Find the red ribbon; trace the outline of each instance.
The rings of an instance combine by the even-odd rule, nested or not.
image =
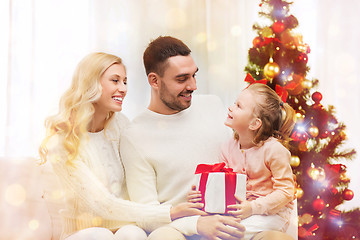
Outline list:
[[[279,86],[281,85],[277,85],[275,86],[275,90],[278,95],[282,100],[284,102],[286,102],[288,95],[287,89],[292,90],[296,87],[296,84],[294,82],[290,82],[290,83],[286,85],[283,87]]]
[[[259,45],[259,47],[263,47],[263,46],[267,45],[272,42],[276,42],[281,43],[281,41],[277,38],[268,38],[264,37],[264,41],[262,41]]]
[[[235,194],[236,186],[236,173],[232,171],[234,170],[231,168],[227,168],[225,167],[225,163],[218,163],[213,165],[205,164],[199,164],[196,169],[195,174],[197,174],[201,173],[200,181],[199,186],[199,190],[201,193],[202,197],[202,201],[201,201],[204,205],[203,211],[205,208],[205,197],[206,185],[209,173],[214,172],[224,172],[225,174],[225,202],[226,206],[236,204]],[[225,212],[226,214],[227,212],[227,207]]]
[[[319,228],[318,224],[315,224],[312,226],[306,231],[305,235],[306,237],[313,236],[313,232],[317,230]]]
[[[252,74],[247,73],[246,77],[245,77],[244,81],[250,83],[249,87],[251,84],[257,83],[266,84],[267,84],[267,79],[256,80],[250,75]]]

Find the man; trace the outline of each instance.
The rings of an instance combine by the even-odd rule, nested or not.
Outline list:
[[[170,204],[175,205],[186,200],[186,195],[193,183],[195,167],[201,163],[216,163],[220,154],[220,145],[231,136],[224,125],[225,111],[219,99],[214,96],[193,96],[192,93],[197,89],[195,76],[198,69],[190,54],[191,50],[180,40],[170,37],[159,37],[150,43],[144,54],[143,58],[146,72],[151,89],[151,99],[147,110],[134,119],[121,139],[121,154],[125,166],[126,178],[130,199],[137,202],[157,205],[162,204]],[[230,216],[210,215],[212,216],[195,216],[182,218],[174,221],[169,225],[160,227],[157,223],[147,224],[138,223],[150,233],[149,239],[185,239],[184,235],[191,239],[196,239],[201,236],[207,239],[221,239],[228,240],[239,239],[243,236],[244,228],[236,219]]]

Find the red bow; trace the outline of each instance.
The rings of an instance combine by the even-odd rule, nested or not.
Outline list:
[[[276,42],[281,43],[281,41],[277,38],[268,38],[264,37],[264,41],[262,41],[259,45],[259,47],[263,47],[263,46],[267,45],[272,42]]]
[[[296,87],[296,84],[294,82],[290,82],[290,83],[286,85],[283,87],[279,86],[281,85],[276,85],[275,88],[275,90],[278,95],[282,100],[284,102],[286,102],[288,95],[287,89],[292,90]]]
[[[306,237],[311,236],[313,236],[313,232],[317,230],[319,228],[318,224],[314,224],[313,226],[308,229],[305,233],[305,235]]]
[[[266,79],[256,80],[250,75],[252,74],[247,73],[246,77],[245,77],[244,81],[250,83],[249,87],[251,84],[257,83],[266,84],[267,84],[267,80]]]
[[[222,163],[210,164],[199,164],[196,169],[195,174],[201,173],[218,172],[226,172],[231,173],[229,172],[234,172],[232,168],[229,168],[225,167],[225,163],[223,161]]]

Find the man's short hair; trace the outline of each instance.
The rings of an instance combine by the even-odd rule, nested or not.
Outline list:
[[[180,55],[183,56],[188,56],[191,52],[187,45],[184,44],[181,40],[168,36],[159,36],[158,38],[150,42],[143,55],[143,59],[145,70],[147,75],[152,72],[156,73],[161,76],[163,75],[167,64],[167,59],[171,57]]]

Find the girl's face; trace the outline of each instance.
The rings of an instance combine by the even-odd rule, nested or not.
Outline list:
[[[256,105],[255,96],[250,90],[246,89],[241,92],[233,105],[228,108],[228,115],[226,120],[225,125],[233,129],[240,135],[250,130],[252,130],[250,126],[252,125],[257,118],[255,114]]]
[[[100,81],[102,88],[102,94],[100,98],[96,103],[96,109],[101,109],[101,111],[110,112],[117,112],[122,110],[122,104],[125,96],[127,92],[127,80],[125,68],[122,64],[113,64],[104,72],[100,79]]]

